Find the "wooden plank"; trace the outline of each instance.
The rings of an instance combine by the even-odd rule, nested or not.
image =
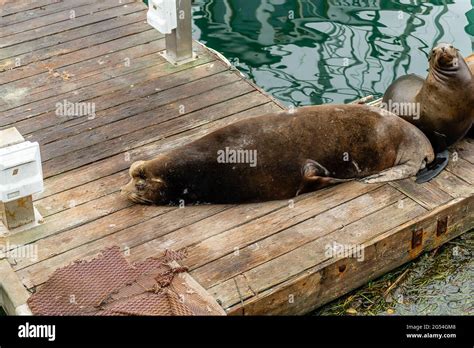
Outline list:
[[[119,191],[120,187],[130,179],[127,170],[93,181],[87,183],[81,186],[70,189],[35,201],[35,205],[41,214],[43,218],[45,218],[63,211],[69,209],[76,207],[93,200]],[[88,169],[92,171],[93,167]]]
[[[115,77],[107,75],[99,77],[99,82],[81,88],[77,90],[72,90],[65,93],[42,100],[37,101],[29,105],[35,105],[35,109],[20,107],[26,111],[14,113],[18,109],[12,109],[2,113],[0,120],[3,128],[13,125],[17,126],[22,129],[23,134],[27,135],[33,131],[45,128],[57,124],[63,120],[65,123],[69,118],[59,118],[56,114],[57,102],[62,103],[66,100],[72,103],[77,103],[89,101],[100,96],[99,88],[103,85],[105,92],[104,96],[112,93],[121,89],[125,89],[130,90],[134,82],[147,81],[152,80],[155,75],[152,68],[146,66],[138,70],[126,67],[118,68],[118,71],[122,71],[124,75],[119,72],[119,76]],[[154,67],[163,63],[160,61],[152,62]],[[21,95],[16,92],[15,99],[20,99]],[[41,126],[36,125],[39,121]],[[145,65],[151,64],[149,62]]]
[[[70,2],[70,9],[55,13],[42,17],[33,19],[29,21],[5,27],[3,27],[0,36],[1,39],[0,48],[2,48],[26,42],[36,38],[45,36],[77,27],[77,22],[83,24],[85,18],[92,21],[94,17],[97,23],[98,18],[104,19],[111,15],[115,15],[113,8],[125,8],[125,6],[139,10],[145,8],[131,0],[98,0],[90,4],[87,4],[83,6],[75,7],[74,2]]]
[[[74,69],[66,69],[58,71],[52,71],[45,76],[38,79],[32,79],[36,86],[31,85],[27,96],[21,101],[23,107],[19,109],[19,104],[16,104],[15,110],[27,110],[31,116],[31,103],[42,101],[38,105],[44,105],[45,99],[52,101],[58,100],[61,94],[87,87],[100,82],[147,68],[152,67],[156,69],[158,65],[166,63],[157,57],[157,53],[163,50],[164,44],[164,40],[158,40],[147,44],[130,48],[111,57],[107,55],[104,60],[100,59],[93,62],[81,72]],[[107,66],[103,66],[103,64],[111,64]],[[36,113],[42,112],[38,109]],[[9,89],[13,88],[10,84]]]
[[[461,179],[468,183],[472,185],[474,185],[474,164],[471,163],[461,158],[460,157],[457,161],[451,160],[447,168],[450,172],[454,174]]]
[[[302,222],[339,205],[375,189],[381,185],[367,185],[356,182],[351,182],[338,187],[332,187],[309,195],[307,199],[301,201],[293,207],[287,207],[268,214],[261,218],[234,229],[224,232],[202,241],[188,249],[188,257],[183,262],[183,264],[194,269],[224,256],[235,252],[235,248],[242,249]],[[199,281],[205,281],[203,278]]]
[[[417,218],[382,234],[364,243],[365,259],[361,262],[354,258],[344,258],[332,259],[311,268],[294,277],[287,280],[279,286],[265,291],[245,302],[243,307],[240,303],[228,309],[229,314],[245,314],[249,315],[266,314],[302,314],[320,306],[409,261],[419,256],[422,252],[431,250],[470,229],[474,224],[472,212],[474,208],[474,195],[466,199],[456,199]],[[446,215],[453,217],[446,233],[441,236],[436,236],[436,223],[439,218]],[[411,249],[412,233],[414,228],[423,230],[423,243],[415,249]],[[241,275],[237,282],[245,290],[245,284]],[[232,290],[236,291],[234,282]]]
[[[133,248],[130,257],[133,261],[138,261],[146,259],[150,255],[155,255],[157,251],[162,252],[168,249],[177,250],[185,248],[198,243],[206,239],[232,229],[240,227],[266,215],[285,208],[289,205],[289,201],[272,201],[272,202],[248,204],[238,205],[191,225],[182,227],[172,232],[137,246]],[[298,202],[308,197],[296,197],[294,202]]]
[[[30,314],[26,303],[28,299],[29,294],[22,284],[18,277],[12,269],[8,262],[0,257],[0,304],[8,315],[21,315]]]
[[[66,100],[73,103],[86,101],[95,103],[100,107],[95,111],[99,111],[104,108],[119,105],[124,101],[129,101],[131,97],[137,98],[158,92],[155,85],[155,81],[159,78],[202,65],[209,62],[213,59],[208,56],[204,56],[193,62],[180,66],[175,69],[171,69],[164,61],[162,57],[157,55],[157,62],[154,68],[143,70],[133,71],[134,68],[128,68],[125,66],[118,66],[112,69],[111,74],[97,74],[91,77],[93,79],[86,82],[84,87],[74,90],[67,91],[69,88],[65,88],[66,93],[56,95],[46,99],[31,103],[28,108],[21,112],[16,109],[5,112],[0,120],[0,126],[7,126],[14,123],[17,127],[22,129],[23,134],[28,134],[40,129],[43,129],[57,124],[58,120],[55,113],[56,107],[56,102]],[[163,41],[159,40],[158,45],[163,45]],[[52,124],[50,115],[55,117]],[[76,119],[76,123],[84,121]],[[75,120],[66,120],[71,123]],[[199,69],[195,72],[199,73]]]
[[[125,63],[125,58],[130,58],[130,63],[134,62],[132,58],[145,55],[157,51],[162,50],[161,38],[158,36],[155,40],[141,45],[116,49],[114,52],[107,53],[100,57],[96,57],[72,64],[63,69],[56,69],[46,70],[42,73],[15,81],[8,84],[9,88],[23,88],[28,87],[33,94],[44,90],[51,85],[52,79],[51,72],[56,72],[61,73],[66,72],[71,73],[70,79],[72,80],[92,76],[94,72],[106,71],[106,68],[114,67],[120,63]],[[65,81],[61,79],[57,79],[56,82]]]
[[[115,51],[116,47],[125,48],[131,47],[150,42],[156,40],[156,30],[152,29],[131,36],[121,37],[110,40],[90,48],[84,48],[62,55],[35,62],[28,65],[14,68],[12,66],[8,67],[0,67],[0,71],[3,71],[0,77],[0,82],[4,84],[42,73],[51,69],[55,70],[92,58],[96,58],[111,52]]]
[[[96,104],[96,115],[95,119],[76,118],[48,128],[39,130],[28,134],[33,138],[43,144],[47,144],[77,135],[85,131],[91,131],[108,124],[122,120],[140,113],[152,110],[164,105],[176,102],[180,99],[185,101],[194,96],[220,86],[224,86],[237,80],[226,74],[221,74],[226,67],[211,62],[195,68],[195,73],[191,75],[187,71],[177,74],[161,77],[157,83],[153,80],[140,82],[132,87],[125,88],[109,95],[102,95],[89,101]],[[63,127],[65,122],[68,127]],[[37,123],[35,118],[33,123]],[[190,82],[185,84],[186,80]]]
[[[467,197],[471,196],[474,192],[474,186],[461,179],[447,171],[442,171],[436,178],[431,181],[435,186],[451,195],[451,196],[456,198],[461,197]]]
[[[191,206],[184,209],[175,209],[167,213],[129,228],[125,231],[121,231],[108,235],[96,242],[92,243],[82,242],[79,247],[58,255],[19,271],[17,273],[22,280],[27,280],[26,287],[34,286],[42,284],[56,267],[64,266],[72,262],[77,259],[90,259],[97,255],[103,249],[111,246],[118,245],[129,250],[133,248],[136,244],[140,244],[164,234],[168,233],[182,226],[194,223],[208,216],[219,212],[230,207],[223,205],[202,205],[198,206]],[[87,229],[87,231],[98,232],[103,234],[105,230],[104,226],[97,229]],[[95,240],[89,234],[85,241]]]
[[[454,150],[457,152],[458,156],[471,163],[472,164],[474,164],[474,139],[470,138],[466,138],[454,146]]]
[[[61,233],[48,236],[35,242],[38,252],[37,258],[33,259],[29,258],[23,258],[15,260],[14,270],[20,270],[50,258],[64,253],[83,245],[88,245],[95,241],[123,230],[143,223],[153,218],[156,218],[177,209],[173,207],[155,207],[139,205],[134,205],[126,209],[119,210],[101,219],[94,220],[89,223],[71,229]]]
[[[227,101],[176,119],[171,122],[167,122],[141,130],[137,132],[130,133],[122,137],[109,140],[98,146],[92,146],[61,156],[56,157],[43,163],[43,170],[46,178],[47,177],[59,174],[122,152],[130,150],[181,132],[188,129],[200,126],[230,113],[239,112],[246,108],[250,108],[262,103],[261,96],[255,93],[255,91]],[[202,97],[211,98],[210,93]]]
[[[190,63],[171,69],[160,55],[155,54],[135,59],[129,67],[122,64],[112,67],[99,74],[93,74],[90,79],[77,83],[73,80],[64,82],[60,86],[59,93],[53,94],[45,99],[32,102],[23,112],[15,109],[5,112],[0,120],[0,125],[5,126],[15,123],[16,127],[22,129],[23,135],[59,124],[56,115],[56,102],[62,102],[66,100],[73,103],[86,101],[97,104],[96,111],[121,104],[137,98],[157,93],[156,80],[161,77],[177,74],[182,71],[201,66],[212,61],[212,57],[204,56]],[[136,62],[144,60],[146,65],[156,63],[147,69]],[[75,122],[80,123],[84,121],[78,119],[65,119],[71,125]],[[160,40],[156,42],[157,49],[164,48],[164,41]],[[198,78],[200,69],[196,70]],[[120,93],[120,98],[115,97]],[[75,85],[79,88],[74,89]]]
[[[286,200],[252,204],[239,205],[189,226],[182,228],[146,243],[139,245],[132,249],[130,256],[132,260],[137,261],[145,259],[152,255],[156,254],[157,250],[163,251],[169,248],[176,250],[191,247],[212,237],[217,236],[222,233],[231,233],[231,231],[237,232],[245,229],[250,224],[254,226],[259,223],[269,214],[278,214],[283,215],[290,205],[290,202]],[[296,197],[292,201],[296,206],[302,204],[307,205],[317,199],[313,196],[321,193],[315,193]],[[233,243],[226,242],[231,251],[235,252]],[[192,262],[186,262],[192,267]]]
[[[77,29],[75,35],[80,37],[71,40],[71,35],[65,32],[43,38],[38,39],[27,44],[0,49],[0,66],[24,66],[41,60],[45,60],[52,57],[76,51],[82,48],[90,47],[96,44],[104,43],[113,39],[129,35],[129,33],[136,33],[149,30],[149,26],[143,22],[143,14],[139,12],[135,12],[127,15],[103,21],[100,26],[96,24]],[[60,42],[61,34],[69,41]]]
[[[128,201],[117,192],[67,210],[49,217],[41,224],[25,231],[17,232],[11,236],[0,238],[0,243],[7,245],[6,240],[11,245],[22,245],[31,243],[50,235],[62,232],[111,214],[116,211],[123,209],[132,205],[132,203]]]
[[[9,100],[3,105],[11,110],[10,114],[19,109],[26,110],[28,115],[45,113],[37,109],[32,112],[28,104],[43,105],[49,105],[48,108],[57,109],[56,103],[70,99],[60,99],[62,96],[71,92],[78,98],[77,91],[81,89],[85,91],[90,90],[89,94],[94,93],[94,88],[93,86],[101,82],[108,81],[110,86],[111,80],[127,75],[135,77],[136,74],[145,74],[145,69],[153,69],[165,63],[157,57],[157,53],[153,53],[144,56],[135,58],[133,65],[128,66],[121,64],[103,71],[94,72],[90,78],[77,80],[73,80],[57,72],[52,71],[50,75],[50,80],[56,80],[58,83],[55,87],[52,83],[50,88],[43,92],[33,93],[27,88],[22,90],[30,96],[22,98],[16,98]],[[164,47],[164,40],[160,40],[157,44]],[[65,74],[69,75],[71,73],[65,70]],[[6,89],[12,91],[12,88],[8,87]],[[16,118],[22,117],[19,113]],[[5,116],[7,118],[11,121],[11,117]],[[122,81],[123,86],[126,81]]]
[[[301,247],[243,273],[244,284],[241,284],[242,288],[247,290],[240,292],[244,300],[271,288],[278,288],[289,279],[330,259],[326,254],[327,250],[335,242],[342,245],[352,245],[357,246],[358,242],[373,238],[406,222],[424,213],[426,210],[410,199],[406,198],[400,201],[404,204],[395,203],[331,233],[306,244]],[[241,301],[240,295],[236,292],[234,278],[208,289],[210,293],[218,297],[225,308],[234,306]],[[272,312],[273,308],[269,307],[267,311]],[[195,277],[199,282],[201,280]]]
[[[12,1],[7,3],[0,7],[0,16],[5,17],[12,15],[16,13],[25,11],[39,9],[45,6],[61,2],[63,0],[24,0],[22,1]]]
[[[86,117],[65,117],[61,118],[56,115],[56,110],[42,114],[27,120],[16,122],[15,126],[24,134],[25,138],[38,140],[43,143],[60,139],[71,128],[71,134],[77,134],[89,128],[94,128],[94,124],[99,124],[106,121],[111,123],[114,118],[120,119],[120,115],[115,114],[115,112],[125,112],[127,116],[140,107],[150,110],[153,106],[148,100],[159,98],[159,94],[168,95],[167,89],[183,85],[187,81],[193,81],[223,71],[222,67],[211,63],[196,67],[196,74],[192,76],[185,72],[178,74],[170,72],[167,77],[167,69],[163,69],[161,60],[157,65],[151,68],[127,73],[116,79],[110,79],[94,85],[95,88],[83,88],[78,91],[68,92],[58,100],[51,100],[48,105],[55,106],[56,102],[66,100],[70,102],[87,102],[96,104],[96,118],[91,120]],[[161,77],[160,83],[154,81],[157,77]],[[198,64],[209,61],[203,58]],[[158,90],[162,85],[162,91]]]
[[[181,279],[186,285],[188,289],[187,293],[196,294],[207,303],[207,310],[210,315],[227,315],[223,309],[207,291],[198,283],[186,272],[177,273],[177,277]],[[177,268],[181,267],[175,260],[171,264],[173,268]]]
[[[268,237],[230,254],[197,268],[193,265],[188,265],[194,270],[193,274],[198,279],[204,287],[208,288],[216,285],[259,265],[293,250],[303,245],[352,223],[387,206],[399,201],[404,197],[401,193],[388,185],[385,185],[377,189],[364,194],[326,211],[318,214],[310,219]],[[203,255],[204,262],[208,256]]]
[[[392,182],[390,184],[427,209],[433,209],[439,206],[444,204],[453,199],[453,197],[444,191],[437,185],[431,182],[421,184],[417,184],[413,178],[409,178],[403,180]]]

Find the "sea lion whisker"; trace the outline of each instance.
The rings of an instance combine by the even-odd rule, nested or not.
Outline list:
[[[130,200],[135,203],[142,204],[153,204],[153,202],[152,201],[141,196],[133,192],[125,192],[125,194],[129,200]]]

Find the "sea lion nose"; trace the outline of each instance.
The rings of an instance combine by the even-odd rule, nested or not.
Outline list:
[[[444,47],[440,48],[442,49],[443,53],[446,52],[446,48]]]

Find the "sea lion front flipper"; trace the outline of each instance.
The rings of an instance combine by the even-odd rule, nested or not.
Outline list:
[[[330,172],[323,166],[319,163],[315,161],[311,160],[307,160],[305,164],[302,168],[302,182],[296,194],[296,197],[303,192],[306,192],[305,187],[306,189],[308,185],[312,185],[314,189],[319,189],[328,186],[353,180],[354,179],[340,179],[334,178],[329,176]]]
[[[418,172],[416,178],[416,183],[421,184],[429,181],[436,177],[449,163],[449,150],[444,151],[436,154],[435,160],[426,167]]]

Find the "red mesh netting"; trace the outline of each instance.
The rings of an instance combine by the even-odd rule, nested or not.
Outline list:
[[[113,247],[102,252],[100,256],[88,262],[84,261],[77,261],[70,265],[55,271],[47,282],[28,300],[28,304],[33,314],[38,315],[213,315],[224,314],[209,297],[204,298],[199,293],[203,288],[196,289],[195,283],[191,283],[185,268],[179,267],[176,262],[186,256],[182,253],[168,251],[161,258],[150,258],[141,263],[129,264],[122,254],[119,247]]]

